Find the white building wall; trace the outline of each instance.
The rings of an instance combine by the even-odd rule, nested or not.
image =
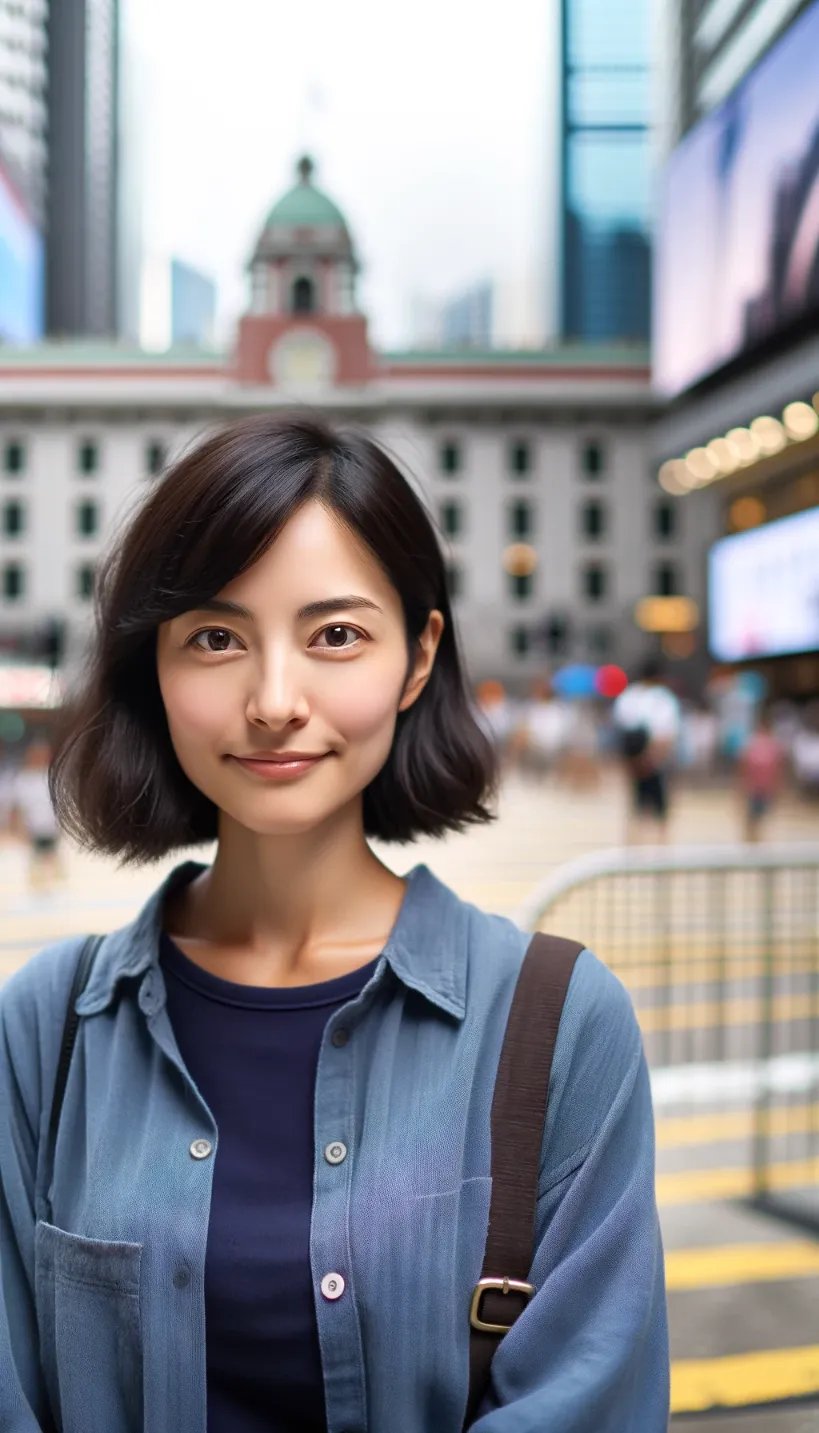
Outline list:
[[[647,648],[632,619],[635,602],[652,591],[652,577],[658,561],[675,563],[682,591],[704,604],[705,553],[718,532],[718,502],[679,500],[680,535],[662,543],[654,534],[653,509],[663,497],[650,472],[646,430],[635,422],[561,421],[559,414],[536,420],[479,413],[472,418],[406,411],[385,412],[369,429],[397,461],[430,510],[447,559],[461,568],[464,593],[453,602],[470,680],[496,676],[518,689],[560,662],[535,643],[526,655],[514,652],[512,633],[520,627],[532,632],[556,614],[570,618],[572,643],[563,660],[615,660],[631,665]],[[77,568],[96,559],[154,481],[145,462],[149,443],[161,443],[171,462],[198,441],[212,424],[196,414],[154,415],[147,411],[134,416],[75,415],[71,421],[47,415],[23,424],[0,419],[0,456],[9,437],[27,445],[27,469],[17,476],[0,470],[0,514],[7,498],[27,503],[26,531],[18,538],[0,533],[0,569],[15,561],[27,568],[26,595],[14,601],[4,597],[0,570],[0,634],[40,625],[46,618],[64,616],[81,646],[90,619],[91,603],[77,594]],[[530,541],[539,555],[532,595],[514,598],[502,561],[505,548],[519,540]],[[582,505],[591,498],[605,503],[608,519],[605,536],[596,542],[582,536]],[[591,562],[605,565],[610,586],[604,600],[592,603],[582,590],[583,568]],[[95,537],[80,537],[76,530],[75,505],[84,498],[100,504],[100,532]],[[510,528],[509,505],[518,499],[530,503],[534,521],[531,538],[516,538]],[[448,540],[441,527],[441,504],[458,501],[465,515],[462,535]],[[77,447],[85,439],[98,444],[99,468],[92,476],[78,473]],[[530,444],[531,472],[517,476],[510,472],[509,448],[516,440]],[[596,478],[583,474],[583,445],[597,442],[605,455],[605,470]],[[455,475],[442,472],[440,450],[445,441],[458,444],[463,464]],[[588,643],[591,630],[609,629],[611,652],[594,652]]]

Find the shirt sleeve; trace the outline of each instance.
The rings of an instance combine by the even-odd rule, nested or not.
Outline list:
[[[0,996],[0,1124],[0,1428],[5,1433],[34,1433],[53,1428],[39,1356],[39,1339],[34,1292],[35,1194],[38,1136],[43,1081],[39,1055],[42,1045],[37,1006],[31,990],[31,967],[40,963],[43,954],[6,982]]]
[[[669,1356],[662,1245],[654,1189],[654,1133],[649,1078],[639,1030],[627,993],[611,973],[585,951],[575,970],[556,1048],[538,1203],[536,1249],[531,1279],[538,1291],[494,1355],[491,1388],[473,1425],[474,1433],[622,1433],[666,1433],[669,1415]]]

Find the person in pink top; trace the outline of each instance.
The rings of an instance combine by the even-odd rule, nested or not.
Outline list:
[[[782,787],[784,772],[785,756],[784,749],[771,730],[770,721],[763,713],[758,719],[755,729],[741,753],[739,764],[739,777],[740,787],[745,799],[745,838],[749,841],[759,841],[762,821],[770,810]]]

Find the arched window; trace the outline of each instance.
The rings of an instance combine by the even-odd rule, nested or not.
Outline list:
[[[315,311],[315,295],[314,284],[310,278],[302,276],[295,280],[292,291],[293,301],[293,311],[297,313],[307,313]]]

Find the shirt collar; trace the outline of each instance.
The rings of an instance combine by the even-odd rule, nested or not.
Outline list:
[[[386,960],[398,978],[441,1009],[461,1020],[465,1013],[466,972],[471,907],[434,876],[424,864],[418,864],[405,877],[407,887],[401,908],[383,952]],[[139,976],[158,963],[163,906],[171,891],[195,878],[206,866],[189,860],[174,868],[129,924],[105,937],[96,955],[91,977],[75,1008],[80,1015],[93,1015],[105,1009],[113,1000],[119,981]]]

